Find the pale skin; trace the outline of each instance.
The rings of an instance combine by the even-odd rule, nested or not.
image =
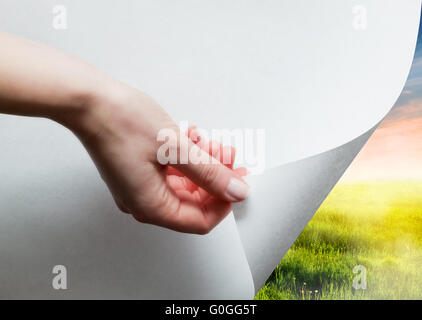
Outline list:
[[[0,31],[0,113],[48,118],[65,126],[77,136],[91,157],[120,210],[133,215],[136,220],[187,233],[206,234],[216,226],[231,210],[231,203],[244,200],[248,195],[249,188],[242,178],[246,173],[244,168],[233,169],[234,149],[198,139],[196,128],[191,128],[186,136],[180,135],[178,127],[161,106],[145,93],[110,77],[91,66],[79,58],[50,47]],[[179,134],[179,139],[188,139],[187,148],[197,148],[200,156],[211,160],[206,164],[176,164],[169,166],[159,164],[157,160],[157,150],[161,144],[157,140],[158,130],[169,127]],[[222,165],[222,151],[231,153],[231,161],[227,165]]]

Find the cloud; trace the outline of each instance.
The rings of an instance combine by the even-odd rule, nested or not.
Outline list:
[[[409,180],[422,179],[422,102],[415,102],[415,104],[400,108],[393,119],[387,119],[383,123],[374,133],[345,174],[342,181],[363,181],[386,180]]]
[[[396,123],[396,122],[418,118],[422,118],[422,98],[417,98],[419,99],[414,99],[407,102],[407,104],[394,107],[385,118],[383,122],[380,124],[380,128],[390,126]]]

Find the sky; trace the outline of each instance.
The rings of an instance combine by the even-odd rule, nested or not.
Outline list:
[[[342,178],[342,182],[390,181],[395,180],[418,180],[422,181],[422,23],[419,28],[418,41],[412,66],[409,76],[401,95],[393,108],[375,132],[353,162]]]

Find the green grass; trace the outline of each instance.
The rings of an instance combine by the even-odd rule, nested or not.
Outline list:
[[[337,185],[272,274],[262,289],[256,295],[255,299],[422,299],[422,182],[379,182],[362,184],[341,184]],[[358,275],[353,273],[353,268],[358,265],[365,266],[367,274],[367,288],[358,290],[353,288],[353,279]]]

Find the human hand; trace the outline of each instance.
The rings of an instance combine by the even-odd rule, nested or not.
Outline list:
[[[158,104],[146,94],[121,83],[113,81],[109,88],[104,88],[103,93],[95,95],[89,101],[85,110],[62,121],[68,127],[77,135],[89,153],[113,196],[118,207],[124,212],[132,214],[136,220],[188,233],[206,234],[220,222],[231,210],[231,202],[241,201],[247,197],[249,186],[241,179],[247,170],[240,168],[233,171],[234,149],[230,147],[223,147],[215,142],[209,143],[203,139],[198,141],[195,129],[190,129],[187,136],[181,135],[178,127]],[[187,147],[189,153],[193,149],[204,161],[198,164],[189,163],[185,164],[178,162],[170,166],[160,164],[157,159],[157,151],[161,144],[157,139],[157,134],[162,129],[170,129],[176,132],[179,142],[186,138],[186,143],[178,143],[176,147],[179,155]],[[221,164],[224,153],[231,160],[225,165]]]
[[[211,156],[206,150],[204,141],[195,145],[185,134],[181,135],[178,127],[158,104],[146,94],[115,80],[89,65],[79,58],[50,47],[0,31],[0,41],[2,48],[0,55],[0,113],[49,118],[66,126],[76,134],[87,149],[120,209],[133,215],[138,221],[154,224],[179,231],[203,234],[208,232],[230,212],[230,203],[247,198],[248,186],[243,182],[239,171],[232,170],[234,152],[228,166],[221,165],[218,155]],[[169,129],[177,135],[176,140],[187,143],[176,143],[175,147],[179,154],[192,151],[202,160],[199,164],[176,162],[171,168],[158,162],[158,152],[160,145],[157,136],[161,129]]]

